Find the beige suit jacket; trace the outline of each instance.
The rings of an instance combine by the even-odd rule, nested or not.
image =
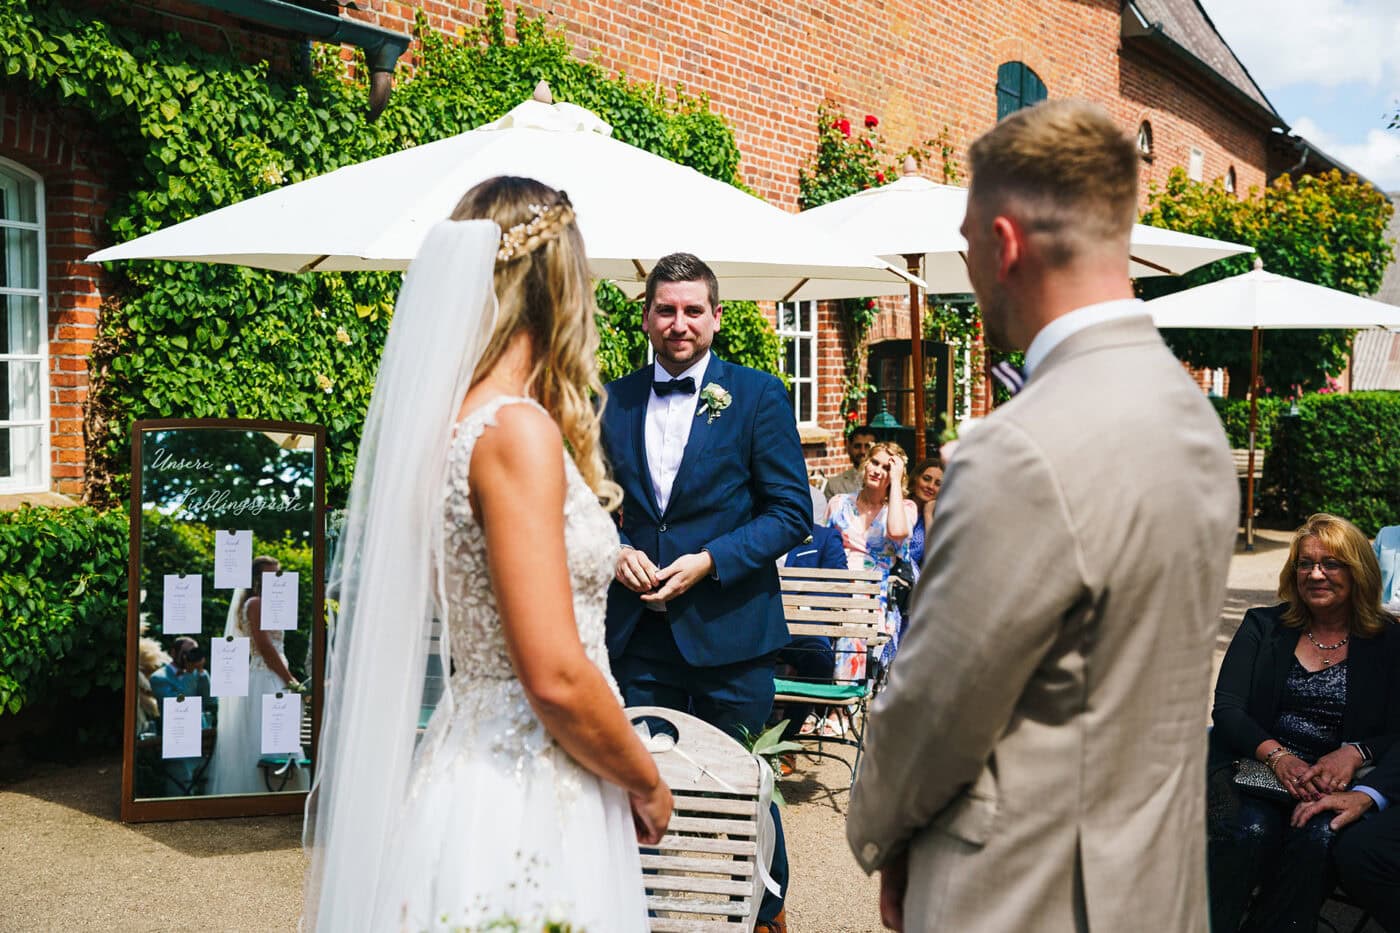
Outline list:
[[[852,849],[867,872],[909,847],[910,877],[905,903],[907,930],[950,931],[1118,931],[1148,929],[1184,933],[1207,930],[1204,826],[1206,719],[1211,662],[1238,520],[1238,488],[1225,435],[1209,404],[1144,315],[1103,323],[1073,334],[1052,350],[1017,397],[997,410],[961,442],[942,489],[908,629],[886,687],[873,704],[861,773],[853,790],[847,830]]]

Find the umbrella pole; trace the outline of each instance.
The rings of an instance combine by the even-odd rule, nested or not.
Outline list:
[[[909,286],[912,376],[914,388],[914,460],[916,464],[923,461],[926,455],[926,401],[920,294],[918,285],[911,282]],[[918,277],[921,253],[904,255],[910,276]]]
[[[1254,474],[1256,451],[1257,405],[1260,377],[1261,334],[1259,328],[1252,328],[1251,354],[1250,405],[1250,414],[1248,434],[1249,448],[1247,465],[1246,490],[1245,551],[1252,552],[1255,546],[1254,527]]]

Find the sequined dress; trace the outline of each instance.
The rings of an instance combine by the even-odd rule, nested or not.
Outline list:
[[[532,710],[511,664],[487,570],[484,536],[469,503],[468,473],[473,446],[506,403],[536,404],[529,399],[497,398],[466,416],[457,427],[450,450],[443,506],[447,536],[447,622],[452,652],[451,709],[441,705],[429,723],[415,759],[409,798],[398,828],[384,902],[398,915],[375,929],[425,930],[540,929],[551,920],[594,933],[647,929],[639,855],[626,792],[582,768],[554,742]],[[607,661],[604,624],[606,596],[619,548],[616,528],[566,453],[565,535],[575,617],[585,652],[604,674],[621,704]]]

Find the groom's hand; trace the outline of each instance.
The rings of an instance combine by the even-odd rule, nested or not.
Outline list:
[[[650,593],[645,593],[640,597],[644,603],[662,604],[684,593],[714,570],[713,559],[707,550],[698,553],[682,555],[671,564],[655,573],[661,584],[660,588]]]
[[[624,546],[621,551],[615,571],[615,579],[634,592],[646,594],[655,589],[659,584],[657,577],[658,569],[646,554],[635,548]]]

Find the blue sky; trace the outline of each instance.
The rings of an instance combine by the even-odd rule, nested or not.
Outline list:
[[[1388,191],[1400,190],[1400,130],[1386,129],[1390,117],[1400,108],[1400,0],[1200,0],[1216,27],[1292,130]]]

